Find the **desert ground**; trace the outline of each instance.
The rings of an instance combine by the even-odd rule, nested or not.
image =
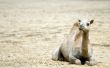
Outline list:
[[[0,68],[109,68],[110,64],[110,1],[108,0],[0,0]],[[83,19],[81,18],[93,19],[95,20],[94,24],[91,25],[90,36],[91,44],[93,45],[94,53],[95,57],[98,62],[98,64],[94,66],[82,65],[69,64],[68,62],[62,61],[55,61],[51,60],[52,55],[52,51],[56,48],[60,46],[63,40],[68,34],[74,22],[74,20],[79,19]]]

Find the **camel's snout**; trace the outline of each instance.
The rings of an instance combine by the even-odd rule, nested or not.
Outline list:
[[[82,30],[84,29],[84,26],[80,24],[80,25],[79,29]]]
[[[82,25],[80,25],[80,28],[84,28],[84,26]]]

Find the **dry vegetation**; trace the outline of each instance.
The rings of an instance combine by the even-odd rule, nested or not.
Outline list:
[[[109,22],[110,16],[110,1],[108,0],[102,0],[92,1],[88,0],[84,1],[64,0],[0,0],[0,68],[68,68],[95,68],[109,68],[110,64],[110,20]],[[54,61],[51,60],[51,52],[60,45],[62,41],[68,33],[72,25],[74,20],[80,18],[78,19],[83,18],[83,17],[91,19],[91,18],[95,18],[95,23],[92,25],[91,30],[90,37],[92,45],[93,43],[94,49],[94,53],[98,62],[100,62],[96,65],[91,67],[86,65],[79,65],[69,64],[68,62]]]

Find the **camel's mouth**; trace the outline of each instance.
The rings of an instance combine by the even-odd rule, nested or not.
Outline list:
[[[79,28],[79,30],[83,30],[85,28]]]
[[[80,27],[79,30],[82,30]]]
[[[89,31],[89,30],[84,28],[80,28],[78,29],[85,32]]]

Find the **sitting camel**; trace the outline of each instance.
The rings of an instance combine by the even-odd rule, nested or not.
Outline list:
[[[91,21],[85,20],[79,20],[75,23],[74,24],[71,30],[69,35],[68,36],[63,42],[61,46],[55,50],[52,54],[52,60],[56,60],[55,61],[59,60],[63,60],[68,61],[73,64],[80,64],[78,65],[82,64],[86,64],[91,66],[97,64],[97,63],[94,58],[93,55],[93,51],[92,47],[90,43],[89,36],[89,26],[95,21],[93,20],[89,20]]]

